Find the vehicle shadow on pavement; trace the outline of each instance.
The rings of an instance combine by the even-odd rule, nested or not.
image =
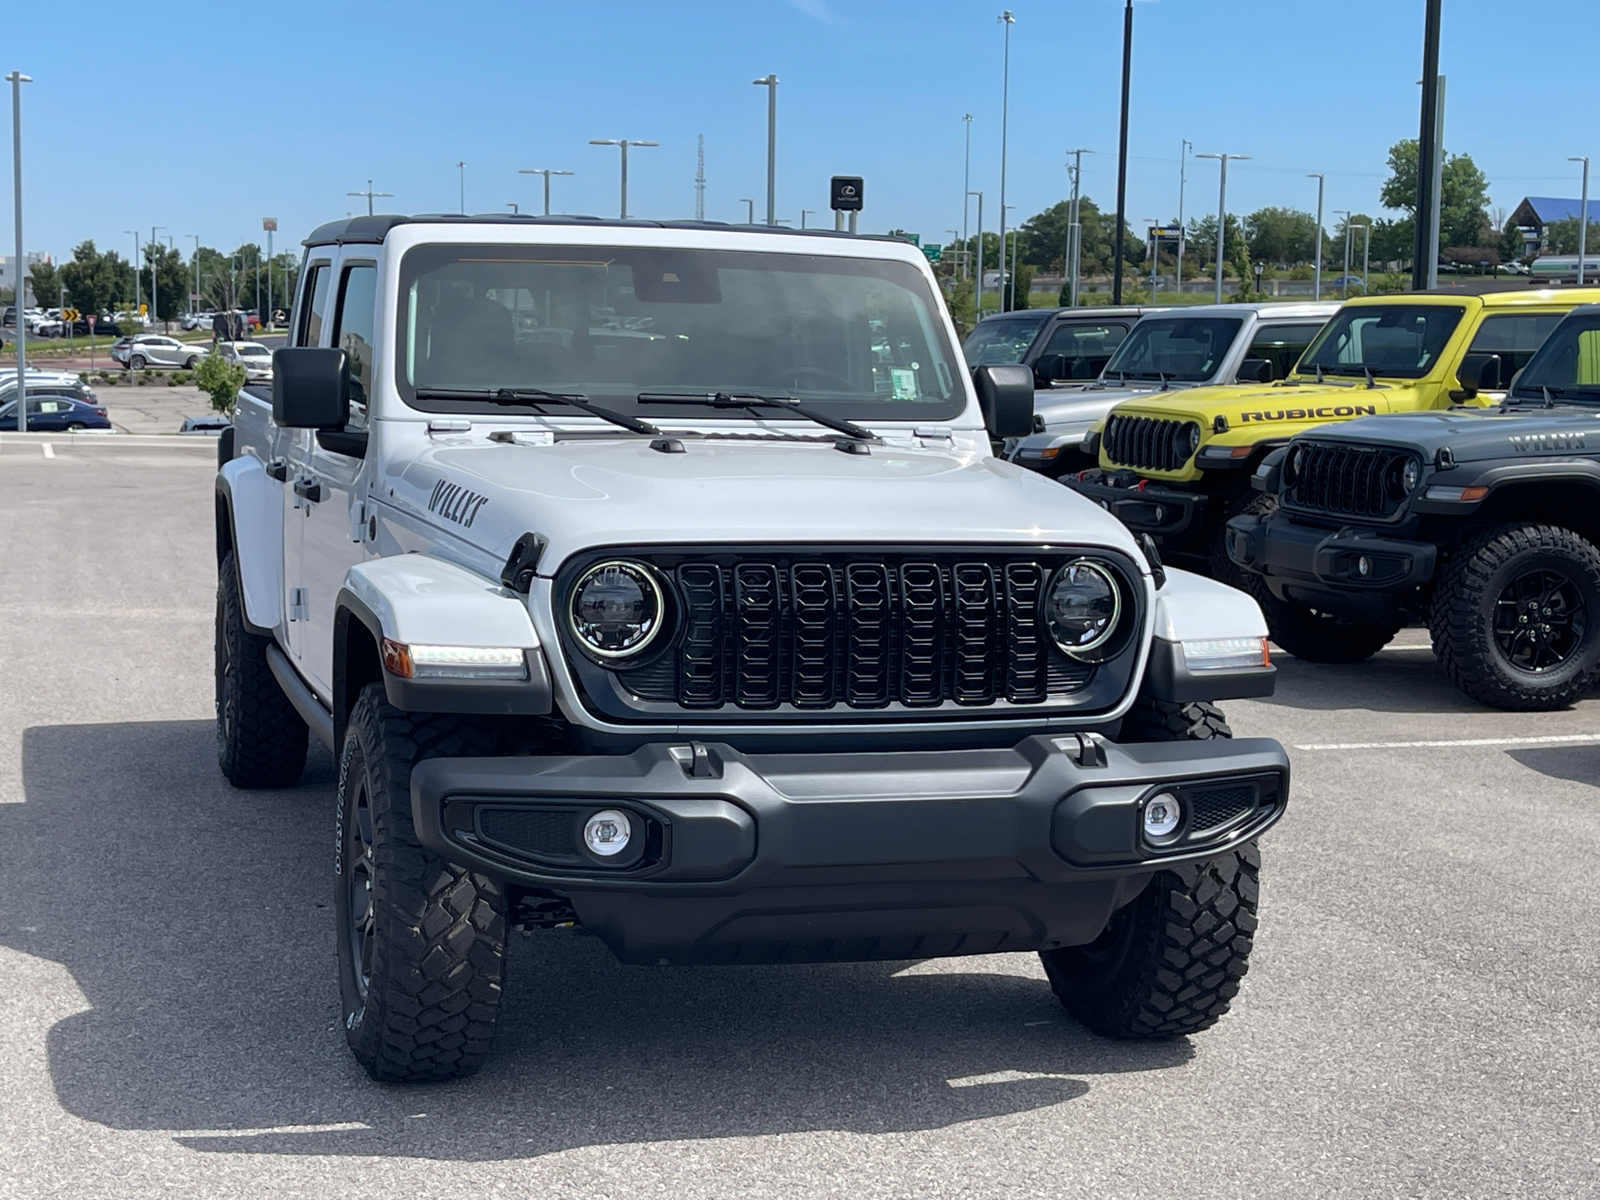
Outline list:
[[[581,1146],[828,1130],[867,1133],[920,1130],[1055,1105],[1086,1094],[1092,1075],[1182,1067],[1195,1053],[1188,1041],[1128,1045],[1096,1039],[1064,1016],[1030,955],[961,960],[908,970],[906,962],[795,967],[645,968],[620,965],[597,939],[555,931],[515,937],[496,1057],[475,1079],[415,1089],[373,1085],[348,1054],[337,1018],[330,879],[333,763],[317,746],[300,787],[276,792],[238,793],[217,775],[212,724],[195,721],[29,728],[23,736],[24,804],[0,806],[0,944],[66,966],[90,1006],[59,1021],[48,1035],[48,1067],[60,1103],[75,1116],[116,1129],[169,1130],[187,1147],[215,1152],[377,1155],[472,1160],[530,1157]]]
[[[1488,712],[1452,684],[1428,648],[1384,650],[1363,662],[1351,664],[1317,663],[1274,650],[1271,661],[1278,667],[1275,695],[1265,703],[1299,709],[1318,710],[1354,709],[1380,712],[1409,713]]]
[[[1537,748],[1507,751],[1508,756],[1522,765],[1552,778],[1572,781],[1600,787],[1600,747],[1585,745],[1580,746]]]

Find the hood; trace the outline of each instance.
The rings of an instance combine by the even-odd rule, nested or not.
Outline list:
[[[1047,432],[1058,426],[1097,420],[1117,405],[1132,398],[1160,394],[1157,385],[1104,387],[1091,384],[1060,389],[1035,390],[1034,409],[1036,418],[1041,419]],[[1170,390],[1194,386],[1169,383]]]
[[[1560,406],[1554,409],[1510,410],[1468,408],[1400,414],[1355,420],[1314,432],[1315,440],[1391,446],[1419,451],[1424,459],[1432,459],[1441,447],[1448,447],[1457,463],[1502,459],[1517,456],[1600,451],[1600,410],[1577,406]]]
[[[572,553],[598,545],[698,543],[1073,543],[1117,547],[1141,561],[1127,528],[1093,504],[1035,473],[978,453],[872,445],[870,455],[843,454],[830,442],[740,441],[683,437],[683,453],[662,453],[640,438],[583,438],[542,444],[466,442],[433,445],[400,461],[385,485],[395,502],[503,560],[517,538],[530,531],[550,539],[539,572],[549,575]]]
[[[1369,389],[1361,382],[1354,385],[1281,383],[1272,385],[1230,385],[1197,387],[1178,393],[1169,392],[1137,397],[1119,407],[1119,414],[1195,421],[1209,431],[1218,416],[1224,417],[1230,430],[1352,418],[1414,409],[1411,384],[1383,384]]]

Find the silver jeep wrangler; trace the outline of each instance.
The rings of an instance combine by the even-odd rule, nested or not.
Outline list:
[[[890,239],[688,223],[445,217],[354,217],[310,236],[288,346],[276,352],[271,390],[246,390],[218,450],[217,720],[221,771],[238,788],[288,787],[300,777],[313,732],[338,760],[335,896],[343,1018],[353,1053],[377,1080],[445,1079],[475,1070],[491,1050],[510,928],[588,930],[629,963],[760,963],[890,959],[1038,950],[1062,1004],[1094,1030],[1118,1038],[1165,1038],[1204,1029],[1226,1011],[1246,969],[1257,915],[1257,837],[1284,813],[1289,763],[1276,741],[1232,739],[1213,700],[1271,693],[1262,614],[1243,593],[1162,565],[1115,520],[1049,479],[991,457],[991,442],[1030,428],[1034,381],[1026,367],[981,367],[968,377],[930,269],[915,247]]]

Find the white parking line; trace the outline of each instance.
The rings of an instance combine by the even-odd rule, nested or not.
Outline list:
[[[1575,734],[1563,735],[1444,740],[1432,740],[1314,744],[1296,744],[1293,749],[1308,751],[1335,751],[1413,748],[1440,748],[1595,743],[1600,742],[1600,734]]]
[[[56,458],[52,443],[45,442],[41,444],[44,457],[51,459]]]

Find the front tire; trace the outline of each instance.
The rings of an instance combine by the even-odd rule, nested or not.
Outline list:
[[[410,774],[416,763],[432,757],[484,754],[492,750],[482,733],[463,718],[403,713],[387,703],[381,683],[364,688],[351,714],[341,759],[338,790],[339,857],[336,866],[335,903],[342,1013],[350,1050],[375,1081],[410,1083],[452,1079],[476,1073],[490,1053],[502,994],[507,928],[505,891],[499,884],[451,864],[419,843],[411,817]]]
[[[267,662],[266,653],[273,640],[246,630],[234,553],[225,555],[219,573],[215,642],[215,673],[218,759],[223,774],[234,787],[248,789],[285,787],[294,785],[302,775],[307,753],[309,729],[282,691]]]
[[[130,370],[143,370],[147,365],[147,361],[142,355],[134,355],[129,361]]]
[[[191,355],[185,360],[184,369],[192,371],[196,369],[199,361],[198,357]]]
[[[1344,620],[1323,612],[1276,598],[1263,584],[1246,588],[1257,601],[1266,619],[1271,640],[1288,653],[1306,661],[1331,664],[1347,664],[1365,661],[1389,644],[1399,631],[1399,626]]]
[[[1257,922],[1260,857],[1253,841],[1207,862],[1175,866],[1157,873],[1136,899],[1113,914],[1104,932],[1090,945],[1044,951],[1040,954],[1054,993],[1069,1014],[1100,1036],[1134,1040],[1167,1039],[1209,1029],[1229,1008],[1247,971]],[[1207,702],[1181,704],[1140,697],[1125,719],[1118,740],[1125,743],[1232,738],[1222,710]]]
[[[1449,678],[1465,693],[1484,704],[1509,711],[1542,711],[1565,708],[1585,694],[1593,677],[1600,638],[1600,549],[1571,530],[1549,524],[1508,525],[1487,531],[1455,552],[1438,582],[1429,621],[1434,651]]]

